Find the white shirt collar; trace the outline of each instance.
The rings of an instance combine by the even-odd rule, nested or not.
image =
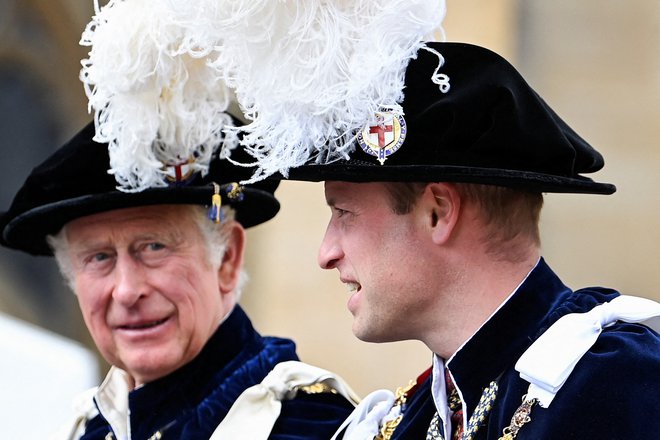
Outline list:
[[[450,412],[447,401],[447,392],[445,378],[445,366],[442,358],[434,354],[433,358],[432,381],[432,394],[436,409],[442,425],[443,427],[443,433],[451,432],[450,429]]]
[[[101,414],[109,423],[114,433],[117,440],[131,440],[129,417],[128,398],[129,393],[132,388],[132,380],[126,372],[118,368],[113,366],[100,386],[99,386],[94,398]]]

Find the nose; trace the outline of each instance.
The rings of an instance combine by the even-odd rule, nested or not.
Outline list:
[[[124,254],[117,256],[117,260],[114,268],[115,274],[115,283],[113,293],[113,299],[120,304],[126,307],[131,307],[141,298],[147,294],[147,286],[144,269],[139,263],[129,255]]]
[[[343,251],[332,229],[332,225],[328,225],[328,227],[319,248],[317,260],[319,266],[324,269],[331,269],[336,268],[339,262],[344,257]]]

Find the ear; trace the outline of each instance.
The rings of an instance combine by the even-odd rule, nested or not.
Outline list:
[[[439,244],[445,244],[450,240],[458,222],[461,210],[461,198],[454,184],[448,183],[429,183],[426,188],[423,196],[427,210],[428,222],[431,229],[431,233],[434,243]]]
[[[226,225],[228,237],[225,252],[220,266],[218,270],[218,281],[221,294],[226,294],[232,291],[237,287],[243,265],[243,260],[245,248],[245,230],[238,222],[232,221],[231,224]]]

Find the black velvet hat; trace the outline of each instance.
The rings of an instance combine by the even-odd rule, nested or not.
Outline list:
[[[367,126],[358,134],[354,150],[349,159],[320,164],[314,161],[289,171],[289,179],[311,181],[335,180],[356,182],[379,181],[442,181],[478,183],[512,187],[541,192],[610,194],[616,190],[613,184],[595,182],[582,175],[600,170],[604,164],[602,156],[566,124],[526,82],[510,63],[497,54],[485,48],[463,43],[427,43],[428,47],[443,56],[444,64],[436,54],[421,48],[406,68],[402,118],[390,116],[391,123]]]
[[[139,192],[123,192],[118,190],[115,178],[108,173],[109,165],[108,145],[94,142],[94,124],[90,123],[67,143],[33,170],[15,197],[8,211],[0,214],[0,243],[4,246],[24,251],[36,255],[52,255],[51,251],[45,239],[47,235],[57,233],[65,223],[80,217],[121,208],[162,204],[197,204],[210,206],[217,184],[222,203],[231,205],[236,211],[237,220],[246,228],[270,220],[279,211],[279,203],[272,194],[280,182],[269,181],[241,187],[241,192],[232,191],[237,187],[232,183],[247,179],[253,173],[250,169],[232,165],[227,160],[213,159],[209,166],[209,171],[203,178],[199,172],[165,187],[150,188]]]

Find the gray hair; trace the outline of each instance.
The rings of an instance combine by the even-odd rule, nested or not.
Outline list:
[[[229,236],[227,225],[235,219],[235,210],[227,206],[222,206],[222,222],[216,223],[208,219],[206,208],[196,205],[187,205],[191,216],[203,237],[207,253],[208,262],[215,268],[219,268],[225,253]],[[53,252],[60,271],[70,289],[75,293],[73,265],[71,259],[65,224],[59,232],[53,235],[48,235],[46,239]],[[237,303],[239,300],[244,286],[249,279],[244,268],[241,268],[237,285],[233,292]]]

